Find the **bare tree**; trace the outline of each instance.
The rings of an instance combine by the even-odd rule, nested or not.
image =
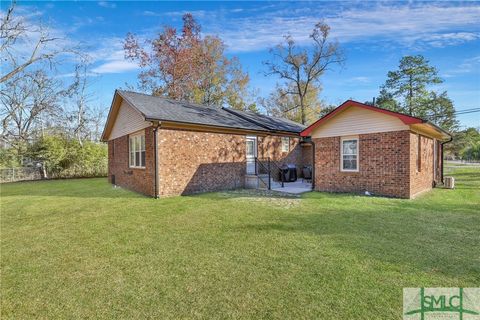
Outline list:
[[[54,117],[60,113],[59,100],[64,93],[61,87],[61,83],[57,80],[48,76],[44,71],[39,70],[37,71],[24,73],[20,76],[16,76],[12,78],[3,85],[3,90],[0,91],[0,114],[2,126],[1,139],[6,143],[16,149],[19,155],[28,141],[32,139],[37,132],[42,132],[44,127],[43,119],[50,117]]]
[[[106,114],[105,113],[105,109],[100,107],[95,107],[97,108],[91,108],[89,112],[89,116],[90,122],[89,120],[90,130],[90,140],[95,141],[100,141]]]
[[[297,107],[300,106],[299,95],[286,94],[286,91],[295,91],[296,87],[294,83],[290,81],[289,86],[282,87],[278,85],[276,87],[267,98],[261,98],[259,102],[265,109],[268,115],[282,117],[298,122],[302,122],[302,116],[304,117],[307,124],[311,123],[318,119],[321,111],[325,106],[325,103],[319,99],[319,93],[321,92],[321,88],[317,87],[315,84],[311,84],[304,98],[304,105],[306,106],[304,114],[301,113],[301,109]]]
[[[74,80],[67,90],[67,99],[70,100],[66,103],[66,107],[72,107],[65,111],[67,124],[71,129],[74,137],[79,141],[80,145],[83,145],[83,140],[88,139],[90,134],[89,121],[89,115],[90,111],[89,104],[91,97],[87,91],[87,85],[88,73],[87,75],[88,66],[86,61],[81,61],[83,62],[75,66]]]
[[[68,48],[62,45],[62,39],[51,35],[48,29],[42,25],[34,26],[29,25],[22,17],[15,16],[16,1],[12,1],[11,5],[5,14],[1,17],[0,32],[0,37],[1,41],[0,48],[0,54],[2,62],[2,71],[0,75],[0,83],[4,83],[30,66],[42,62],[47,62],[51,67],[55,62],[55,58],[59,55],[65,53],[77,53],[74,48]],[[17,47],[28,44],[32,44],[27,52],[19,52]]]
[[[329,40],[330,28],[327,24],[320,22],[315,25],[310,37],[313,43],[311,48],[303,48],[297,45],[293,38],[289,35],[285,37],[285,41],[270,50],[273,60],[264,62],[268,69],[265,75],[278,75],[286,84],[284,94],[298,96],[298,108],[300,108],[300,117],[302,124],[306,124],[307,120],[307,113],[306,108],[310,107],[307,102],[307,98],[311,86],[315,84],[319,86],[320,77],[328,70],[335,65],[342,65],[345,60],[343,53],[340,48],[338,42]]]

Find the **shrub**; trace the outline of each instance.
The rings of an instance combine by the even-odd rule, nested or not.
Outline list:
[[[54,135],[50,135],[41,138],[30,146],[27,152],[30,158],[35,162],[42,162],[49,178],[55,178],[86,177],[107,176],[107,146],[102,143],[86,141],[81,144],[77,141],[64,136]]]

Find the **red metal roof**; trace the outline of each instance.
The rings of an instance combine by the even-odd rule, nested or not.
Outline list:
[[[362,108],[382,113],[393,116],[401,120],[406,125],[421,123],[425,122],[423,119],[392,111],[369,105],[352,100],[348,100],[342,104],[338,107],[332,111],[315,122],[300,133],[301,136],[309,136],[313,129],[326,122],[340,112],[348,108],[353,106]]]

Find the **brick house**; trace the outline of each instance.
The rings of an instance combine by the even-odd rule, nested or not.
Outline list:
[[[429,190],[443,181],[443,144],[452,140],[447,132],[425,120],[349,100],[305,129],[300,136],[310,137],[314,147],[314,189],[319,191],[340,192],[368,192],[380,195],[403,198],[412,198],[421,193]]]
[[[430,189],[442,180],[442,144],[451,138],[446,132],[423,120],[352,101],[348,101],[307,128],[289,120],[223,108],[218,108],[177,101],[133,92],[116,90],[102,137],[108,144],[108,178],[111,183],[151,196],[157,197],[249,187],[266,187],[278,180],[278,168],[284,164],[296,165],[298,177],[302,176],[302,167],[313,166],[312,188],[319,191],[344,192],[369,192],[380,195],[404,198],[411,198],[419,193]]]
[[[258,165],[266,167],[270,164],[273,168],[283,163],[294,164],[298,168],[311,163],[312,156],[302,157],[308,152],[312,153],[311,145],[302,142],[300,132],[306,127],[288,120],[223,108],[212,107],[177,101],[133,92],[116,90],[101,140],[108,142],[108,178],[111,183],[154,197],[160,196],[183,195],[202,192],[269,185],[259,173]]]

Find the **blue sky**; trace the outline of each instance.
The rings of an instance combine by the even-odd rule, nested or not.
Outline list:
[[[437,68],[445,81],[438,89],[447,90],[458,110],[480,107],[480,2],[319,2],[156,2],[152,1],[138,2],[85,1],[67,2],[18,2],[19,12],[33,24],[40,20],[51,28],[52,32],[72,43],[81,42],[91,56],[93,73],[91,90],[99,106],[108,108],[115,88],[136,83],[137,66],[123,59],[122,41],[128,31],[145,38],[151,38],[166,24],[180,27],[182,14],[191,12],[202,26],[202,33],[219,35],[228,46],[228,55],[238,56],[244,68],[250,75],[252,88],[257,90],[260,96],[267,96],[274,88],[277,78],[263,76],[264,67],[261,62],[269,58],[268,48],[280,42],[283,35],[290,34],[302,44],[308,44],[308,36],[315,23],[322,19],[332,27],[332,37],[338,40],[347,57],[346,65],[323,75],[321,99],[337,105],[349,98],[364,102],[378,95],[379,87],[385,81],[387,72],[396,68],[402,55],[423,54]],[[480,126],[480,113],[458,116],[463,126]],[[8,2],[1,2],[3,11]]]

